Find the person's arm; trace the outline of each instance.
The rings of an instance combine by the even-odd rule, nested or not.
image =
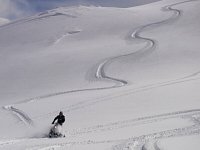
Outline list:
[[[54,123],[58,118],[58,115],[57,118],[56,116],[52,123],[53,125]]]

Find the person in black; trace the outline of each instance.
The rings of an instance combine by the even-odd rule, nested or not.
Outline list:
[[[56,120],[57,120],[57,123],[62,126],[62,125],[65,121],[65,116],[64,116],[62,111],[60,111],[59,115],[55,117],[55,118],[52,123],[53,125]]]

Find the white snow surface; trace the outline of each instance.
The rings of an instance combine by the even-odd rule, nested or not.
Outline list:
[[[9,20],[4,18],[0,18],[0,26],[6,24],[10,22]]]
[[[83,6],[58,8],[41,13],[34,16],[8,23],[0,26],[0,123],[0,149],[6,150],[91,150],[184,150],[200,148],[200,91],[200,43],[200,0],[163,0],[154,3],[128,8],[102,7],[89,7]],[[63,129],[66,137],[51,139],[47,138],[51,123],[61,109],[66,117]]]

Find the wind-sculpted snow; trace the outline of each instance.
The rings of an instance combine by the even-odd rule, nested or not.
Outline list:
[[[82,31],[80,30],[74,30],[70,31],[67,31],[61,35],[60,35],[54,39],[53,38],[53,43],[54,45],[58,44],[64,39],[68,36],[71,35],[76,34]]]
[[[32,17],[27,18],[18,20],[16,21],[14,21],[10,23],[8,23],[4,25],[0,26],[0,29],[4,27],[6,27],[12,25],[16,25],[20,24],[29,23],[35,21],[40,21],[44,19],[47,19],[51,17],[62,16],[73,18],[77,18],[77,16],[75,15],[79,15],[78,14],[74,15],[76,14],[71,14],[70,13],[65,11],[61,9],[56,9],[54,10],[50,10],[46,12],[42,13],[39,14]]]

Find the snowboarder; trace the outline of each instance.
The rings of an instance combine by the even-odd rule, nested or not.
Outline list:
[[[62,132],[62,125],[65,121],[65,116],[64,116],[62,111],[60,111],[59,115],[55,117],[55,118],[52,123],[53,125],[55,123],[55,125],[50,129],[49,136],[50,138],[65,137],[65,136]],[[56,123],[54,122],[56,121]]]
[[[55,117],[55,118],[52,123],[53,125],[56,120],[57,120],[57,124],[61,125],[62,127],[62,125],[65,121],[65,116],[64,116],[62,111],[60,111],[59,115]]]

